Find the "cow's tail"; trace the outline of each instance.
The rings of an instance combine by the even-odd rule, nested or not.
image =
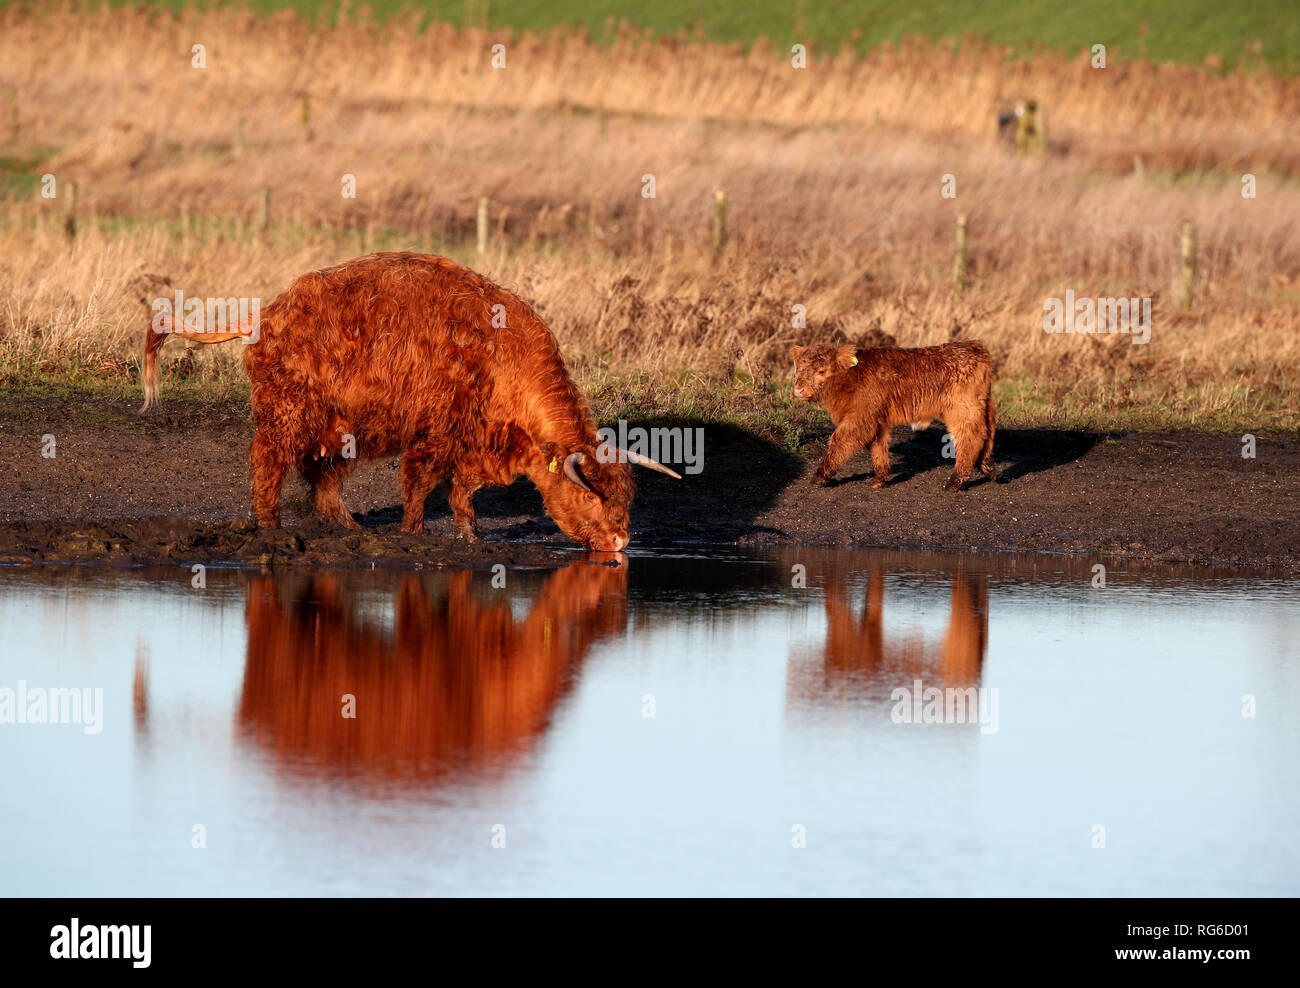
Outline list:
[[[158,374],[157,365],[159,352],[170,337],[174,336],[204,344],[215,344],[237,339],[246,339],[250,332],[235,332],[215,333],[186,331],[178,327],[171,315],[162,315],[153,320],[146,329],[142,372],[141,376],[144,394],[144,402],[139,411],[143,412],[159,403]]]

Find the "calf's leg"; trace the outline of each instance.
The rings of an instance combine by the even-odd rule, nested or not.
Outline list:
[[[863,429],[856,423],[844,422],[836,429],[830,440],[827,453],[814,475],[813,484],[823,487],[854,453],[864,445]]]
[[[873,463],[874,477],[873,487],[879,489],[885,486],[889,478],[891,463],[889,449],[890,430],[886,427],[882,426],[873,438],[870,445],[870,452]]]
[[[995,414],[991,396],[987,396],[985,402],[985,421],[987,433],[980,456],[979,465],[983,474],[991,480],[996,481],[997,475],[992,456],[995,428]]]
[[[972,421],[969,417],[960,421],[951,428],[955,444],[956,461],[954,471],[944,488],[949,491],[959,491],[969,479],[972,471],[983,451],[985,439],[985,430],[981,411],[981,418]]]

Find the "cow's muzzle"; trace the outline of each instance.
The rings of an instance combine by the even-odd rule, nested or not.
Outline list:
[[[627,532],[617,532],[598,537],[592,540],[590,546],[594,551],[621,552],[630,542]]]

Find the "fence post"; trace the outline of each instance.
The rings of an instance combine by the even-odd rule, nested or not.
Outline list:
[[[69,181],[66,185],[66,191],[64,203],[64,230],[66,237],[70,240],[74,239],[77,233],[76,209],[77,205],[77,185]]]
[[[1195,290],[1196,256],[1197,239],[1195,224],[1185,221],[1182,231],[1181,256],[1182,290],[1181,305],[1183,310],[1187,311],[1192,308]]]
[[[244,153],[244,119],[241,115],[236,122],[232,152],[234,158],[241,158]]]
[[[9,139],[11,144],[16,147],[18,143],[20,131],[19,124],[19,114],[17,90],[16,86],[12,85],[9,87],[8,100],[9,130]]]
[[[310,125],[310,97],[305,91],[301,96],[300,108],[301,112],[301,121],[304,132],[305,139],[311,142],[312,136]]]
[[[968,285],[968,223],[966,214],[960,214],[957,219],[956,240],[956,247],[953,277],[955,291],[960,295]]]
[[[476,225],[477,253],[482,255],[487,253],[489,240],[489,219],[490,201],[488,197],[481,197],[478,203]]]
[[[715,192],[715,199],[713,221],[713,251],[715,261],[719,258],[725,248],[727,240],[726,217],[726,194],[724,190],[718,188]]]

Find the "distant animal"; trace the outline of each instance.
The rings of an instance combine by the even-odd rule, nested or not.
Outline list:
[[[836,426],[826,455],[814,474],[813,483],[823,487],[856,451],[869,445],[875,476],[873,487],[884,487],[890,474],[889,438],[892,425],[943,420],[955,441],[956,466],[945,488],[960,491],[976,465],[990,480],[997,480],[992,455],[996,419],[991,394],[992,371],[988,351],[979,341],[969,340],[922,348],[861,348],[851,345],[794,346],[789,350],[796,369],[795,396],[825,406]]]
[[[279,526],[281,486],[287,471],[296,467],[310,486],[316,512],[349,528],[359,527],[341,500],[341,481],[358,459],[400,455],[405,531],[422,532],[426,498],[444,478],[450,480],[450,501],[458,534],[479,542],[472,498],[482,485],[509,486],[519,474],[528,476],[540,491],[547,511],[564,533],[592,549],[617,552],[627,546],[634,485],[628,463],[641,464],[680,479],[680,475],[648,457],[601,443],[590,411],[569,375],[554,336],[531,308],[516,295],[446,258],[412,253],[378,253],[301,276],[260,312],[259,326],[242,325],[234,332],[185,331],[173,317],[156,318],[146,333],[143,377],[146,410],[158,399],[157,354],[171,335],[208,343],[245,338],[244,366],[250,378],[255,434],[251,447],[253,515],[260,526]]]

